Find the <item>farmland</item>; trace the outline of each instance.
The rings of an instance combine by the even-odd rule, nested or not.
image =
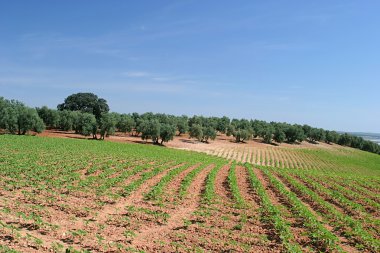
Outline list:
[[[380,252],[380,156],[351,148],[313,149],[277,147],[242,147],[237,144],[232,148],[223,148],[201,151],[209,154],[148,145],[26,136],[0,135],[0,252],[73,252],[281,252]]]

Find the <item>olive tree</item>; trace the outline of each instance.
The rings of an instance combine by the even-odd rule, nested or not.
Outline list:
[[[311,142],[316,143],[318,141],[322,141],[324,140],[326,136],[325,135],[325,131],[323,129],[313,128],[309,131],[308,136],[308,138]]]
[[[24,104],[16,100],[10,100],[0,99],[0,108],[1,114],[0,125],[11,133],[13,134],[17,132],[19,135],[23,135],[30,131],[34,131],[39,133],[46,129],[42,119],[38,115],[36,109],[25,106]]]
[[[305,138],[304,132],[302,128],[296,125],[288,125],[285,130],[285,133],[287,142],[292,143],[297,142],[295,141],[302,142]]]
[[[77,120],[77,124],[76,128],[78,132],[79,133],[85,136],[89,136],[92,134],[94,134],[94,129],[96,129],[97,124],[96,119],[94,115],[89,113],[79,113],[78,116]]]
[[[218,119],[217,122],[216,130],[220,132],[221,133],[226,133],[227,129],[230,124],[230,119],[228,117],[224,116],[223,117]]]
[[[235,138],[235,140],[237,143],[241,142],[245,142],[247,140],[251,139],[252,134],[251,133],[249,130],[243,129],[237,129],[239,130],[235,130],[232,134]]]
[[[326,143],[330,144],[331,143],[337,143],[339,139],[339,134],[337,132],[333,131],[326,131],[325,134],[326,137],[325,138]]]
[[[178,117],[176,123],[177,128],[178,132],[178,136],[180,136],[182,134],[186,133],[189,129],[188,120],[187,116],[180,116],[182,117]]]
[[[284,131],[282,127],[276,127],[275,131],[274,132],[273,139],[278,143],[282,143],[286,140],[286,136]]]
[[[215,140],[216,136],[216,131],[213,127],[209,126],[205,127],[204,127],[202,131],[203,132],[202,141],[206,142],[207,144],[209,139],[214,140]]]
[[[116,121],[113,115],[108,113],[102,113],[100,120],[99,126],[100,138],[102,140],[104,140],[105,136],[110,136],[108,135],[114,134],[116,125]],[[96,134],[94,137],[96,138]]]
[[[203,129],[201,125],[197,124],[193,124],[190,128],[189,133],[190,138],[195,138],[199,141],[202,141],[203,137]]]
[[[264,131],[263,138],[264,142],[269,144],[272,143],[272,140],[275,130],[273,126],[268,124],[265,129]]]
[[[164,123],[160,125],[160,132],[161,144],[163,144],[163,142],[167,142],[171,140],[173,140],[174,136],[176,132],[176,130],[175,126],[170,124]]]
[[[60,115],[58,111],[56,110],[50,109],[46,106],[44,106],[40,108],[36,108],[37,111],[39,116],[44,122],[47,127],[52,128],[57,128],[59,125],[60,119]]]
[[[140,124],[141,138],[146,141],[149,139],[151,139],[153,143],[158,143],[158,142],[160,135],[160,124],[158,120],[157,120],[151,119],[153,120],[145,120]]]
[[[129,132],[129,133],[132,132],[132,131],[135,126],[135,122],[133,118],[130,115],[126,114],[121,114],[116,124],[116,126],[119,131],[124,133]]]
[[[59,121],[58,126],[61,130],[68,131],[73,130],[74,128],[74,122],[76,119],[76,115],[74,112],[66,110],[62,111],[59,111]]]

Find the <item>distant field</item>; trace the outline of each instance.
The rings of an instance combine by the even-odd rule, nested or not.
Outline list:
[[[362,173],[365,172],[372,176],[373,173],[377,174],[380,167],[378,163],[377,155],[350,148],[336,146],[330,149],[316,148],[294,148],[262,147],[238,147],[221,148],[206,151],[207,154],[213,155],[225,158],[229,160],[235,160],[244,163],[250,163],[257,165],[269,166],[279,168],[304,169],[312,169],[340,171],[346,171]]]
[[[0,135],[0,252],[66,252],[124,252],[380,252],[380,156],[348,148],[331,147],[311,148],[274,147],[257,144],[237,145],[229,144],[222,147],[215,147],[199,144],[199,150],[208,154],[149,145],[40,137]]]
[[[350,133],[352,134],[363,138],[363,139],[372,141],[380,145],[380,134],[378,133]]]

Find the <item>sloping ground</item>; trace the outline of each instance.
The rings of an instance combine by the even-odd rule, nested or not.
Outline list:
[[[246,148],[240,153],[227,152],[231,161],[204,154],[147,145],[36,137],[0,135],[0,252],[65,252],[67,248],[72,251],[111,252],[354,252],[380,252],[380,156],[354,150],[333,148],[315,149],[268,148],[264,151]],[[215,150],[216,154],[225,152]]]
[[[318,169],[329,170],[338,168],[347,159],[357,154],[358,150],[333,144],[320,143],[316,144],[312,144],[305,141],[300,144],[289,144],[285,143],[277,144],[269,144],[263,143],[261,139],[250,140],[243,143],[235,143],[234,138],[222,134],[217,136],[215,140],[205,143],[190,138],[185,134],[180,136],[175,136],[173,141],[164,144],[166,147],[183,150],[200,152],[243,163],[247,162],[255,165],[270,166],[281,168],[308,169]],[[142,141],[140,137],[122,133],[118,133],[114,136],[110,136],[106,141],[115,142],[128,143],[151,144],[151,142]],[[38,136],[42,136],[78,139],[85,139],[86,137],[70,132],[51,130],[47,130]],[[355,165],[350,168],[352,169],[358,168],[357,164],[354,164],[355,160],[345,164],[346,166]],[[363,155],[359,152],[359,162]],[[367,167],[362,165],[360,169],[364,169]],[[336,159],[340,160],[337,163]]]

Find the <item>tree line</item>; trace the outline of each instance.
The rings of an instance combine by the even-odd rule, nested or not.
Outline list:
[[[78,93],[67,97],[63,103],[58,105],[56,109],[51,109],[45,106],[38,108],[31,108],[16,100],[8,100],[0,97],[0,128],[4,129],[11,133],[25,134],[29,131],[42,132],[45,128],[52,129],[60,129],[66,131],[70,131],[97,139],[103,139],[109,135],[113,135],[116,131],[130,134],[134,136],[139,136],[144,140],[150,140],[157,145],[173,140],[174,136],[188,133],[190,138],[194,138],[202,142],[208,142],[215,139],[218,133],[225,134],[234,138],[237,143],[261,137],[265,143],[301,143],[301,141],[334,143],[380,154],[380,146],[375,143],[347,133],[341,134],[335,131],[331,131],[304,125],[275,122],[268,122],[260,120],[236,119],[231,119],[227,117],[211,117],[197,116],[189,117],[185,115],[179,116],[149,112],[141,114],[137,113],[124,114],[109,112],[109,107],[106,100],[98,97],[91,93]]]

